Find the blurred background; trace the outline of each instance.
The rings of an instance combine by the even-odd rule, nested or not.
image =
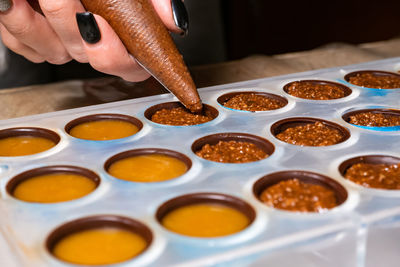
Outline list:
[[[173,37],[191,71],[194,67],[242,59],[254,55],[274,55],[292,52],[309,50],[334,43],[356,44],[380,41],[400,37],[400,1],[396,0],[367,1],[355,0],[320,1],[316,0],[291,1],[242,0],[185,0],[190,20],[189,34],[184,38],[177,36]],[[33,64],[26,61],[22,57],[0,48],[0,88],[6,88],[34,84],[39,84],[74,79],[82,79],[100,77],[106,75],[94,71],[89,65],[72,62],[62,66],[52,66],[48,64]]]

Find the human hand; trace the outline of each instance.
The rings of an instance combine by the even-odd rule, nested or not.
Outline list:
[[[89,63],[95,69],[101,72],[117,76],[129,81],[142,81],[150,76],[129,54],[120,40],[109,24],[100,16],[89,13],[83,13],[85,10],[79,0],[39,0],[40,7],[44,15],[35,11],[26,0],[0,0],[0,32],[3,43],[11,50],[33,62],[38,63],[46,61],[53,64],[63,64],[73,59],[83,63]],[[187,31],[187,13],[181,0],[152,0],[155,9],[163,22],[170,31],[181,33]],[[36,0],[29,0],[30,3]],[[77,19],[79,23],[78,31]]]

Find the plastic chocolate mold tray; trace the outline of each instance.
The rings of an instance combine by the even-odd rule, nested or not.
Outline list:
[[[342,175],[345,164],[355,158],[379,155],[390,158],[400,158],[400,140],[398,127],[382,130],[367,129],[347,123],[345,114],[355,110],[372,109],[400,110],[400,89],[385,90],[366,88],[350,84],[345,78],[348,73],[370,69],[396,73],[400,68],[400,57],[384,60],[336,68],[325,69],[199,89],[202,100],[212,108],[216,118],[206,123],[193,126],[169,126],[151,122],[148,118],[157,105],[178,101],[171,95],[156,96],[1,121],[0,130],[15,128],[39,128],[51,131],[58,144],[51,150],[35,155],[16,157],[0,157],[0,184],[1,188],[0,221],[6,249],[0,259],[14,262],[16,266],[71,266],[54,258],[49,251],[56,229],[71,222],[87,218],[127,218],[143,226],[151,237],[151,244],[143,254],[120,265],[179,266],[261,266],[265,263],[278,262],[285,258],[286,252],[293,252],[299,267],[301,263],[318,266],[334,266],[339,258],[342,266],[369,266],[368,262],[384,261],[388,257],[394,262],[399,262],[400,256],[395,253],[387,257],[378,249],[366,256],[366,248],[376,247],[377,243],[370,243],[377,227],[383,225],[391,231],[399,231],[400,213],[400,190],[375,190],[362,187],[347,180]],[[205,194],[240,200],[253,210],[252,223],[246,229],[235,234],[216,238],[197,238],[175,234],[167,230],[160,224],[158,211],[173,199],[192,194]],[[320,213],[305,213],[284,211],[268,207],[260,201],[254,192],[260,189],[261,178],[281,172],[292,173],[312,173],[325,179],[333,180],[340,186],[340,205],[336,208]],[[87,196],[72,201],[50,204],[29,203],[17,200],[9,194],[9,182],[20,174],[46,166],[72,166],[89,170],[99,177],[100,181],[97,189]],[[188,171],[180,177],[162,182],[148,183],[132,182],[114,178],[107,173],[108,161],[117,155],[125,155],[130,151],[171,151],[188,165]],[[271,155],[265,159],[244,164],[230,164],[208,161],[196,156],[195,151],[199,140],[211,135],[221,135],[232,133],[241,136],[253,136],[267,140]],[[287,144],[275,138],[276,123],[301,117],[303,121],[318,119],[339,126],[348,139],[337,145],[321,147],[310,147]],[[138,133],[128,137],[109,141],[87,141],[74,138],[68,134],[70,123],[86,117],[98,114],[118,114],[124,118],[131,118],[140,129]],[[285,93],[284,85],[300,80],[328,81],[345,85],[352,90],[346,97],[329,101],[301,99]],[[238,92],[250,92],[265,93],[285,100],[287,104],[279,109],[262,112],[246,112],[225,108],[220,104],[221,98],[233,95]],[[323,265],[320,258],[307,257],[314,252],[332,260]],[[385,240],[391,236],[386,232],[379,244],[385,245]],[[367,234],[369,229],[374,230],[371,235]],[[7,262],[3,266],[13,266]]]

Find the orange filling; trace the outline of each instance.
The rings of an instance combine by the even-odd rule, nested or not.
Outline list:
[[[147,243],[143,237],[130,231],[113,228],[104,228],[100,229],[93,229],[81,231],[67,236],[59,241],[55,246],[53,250],[53,254],[60,259],[71,263],[87,265],[102,265],[122,262],[130,259],[138,255],[147,247]]]
[[[124,180],[136,182],[159,182],[172,179],[182,175],[188,170],[187,165],[179,159],[161,154],[150,154],[146,155],[135,156],[119,160],[114,163],[109,167],[108,172],[115,177]]]
[[[48,203],[53,203],[67,201],[79,198],[84,196],[95,190],[96,186],[95,182],[88,178],[80,175],[67,173],[57,173],[53,174],[43,175],[30,178],[18,184],[13,193],[14,197],[27,202]]]
[[[184,235],[196,237],[218,237],[233,234],[246,228],[250,223],[249,218],[236,209],[221,205],[213,204],[193,204],[178,208],[168,213],[162,220],[162,224],[168,229],[174,232]]]
[[[57,145],[52,141],[48,139],[40,137],[28,136],[17,136],[15,137],[9,137],[0,139],[0,156],[6,157],[21,156],[31,155],[45,151]]]
[[[100,120],[98,121],[94,121],[82,123],[72,128],[69,132],[69,134],[77,138],[88,140],[103,141],[124,138],[136,134],[139,130],[137,126],[129,122],[120,120]]]

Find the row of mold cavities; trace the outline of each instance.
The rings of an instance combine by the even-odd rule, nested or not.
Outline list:
[[[20,127],[16,128],[11,128],[0,130],[0,156],[4,157],[25,158],[22,156],[27,156],[48,150],[60,143],[61,137],[55,132],[44,128],[30,127]],[[358,109],[348,109],[342,116],[342,120],[353,126],[363,129],[379,131],[398,131],[400,128],[400,110],[387,108],[360,108]],[[340,143],[346,140],[350,137],[350,132],[344,127],[335,123],[317,118],[305,117],[293,117],[278,121],[272,124],[270,131],[275,137],[290,128],[320,123],[329,128],[337,130],[340,134],[342,138],[337,142]],[[136,130],[126,136],[119,136],[115,139],[110,140],[123,140],[131,136],[135,136],[143,127],[143,123],[139,120],[131,116],[118,114],[96,114],[79,118],[72,121],[65,126],[65,131],[68,133],[77,126],[90,122],[96,122],[121,121],[125,123],[132,124]],[[101,125],[99,131],[107,135],[109,131],[123,132],[125,131],[118,131],[117,125],[115,126],[109,125],[110,129]],[[93,133],[97,133],[96,128],[88,130],[91,137]],[[34,141],[32,137],[39,138],[37,148],[35,143],[31,144]],[[23,149],[23,144],[28,146],[27,151],[18,151],[19,148]],[[92,141],[102,142],[105,140],[100,138]],[[167,104],[179,105],[179,102],[172,102]],[[15,151],[8,151],[7,147],[12,147]],[[386,126],[385,123],[391,123],[395,126]],[[20,138],[28,138],[24,141]]]
[[[260,224],[266,223],[259,214],[259,209],[255,208],[246,201],[237,197],[220,193],[206,192],[200,192],[177,196],[162,203],[155,212],[154,218],[164,231],[169,235],[177,236],[181,239],[183,238],[190,242],[196,241],[200,244],[209,244],[210,240],[217,244],[219,239],[220,244],[230,244],[245,241],[252,237],[256,236],[257,232],[263,229],[265,224],[259,230]],[[47,250],[54,257],[60,261],[59,253],[55,253],[57,244],[67,237],[84,231],[102,228],[116,228],[130,231],[141,236],[145,241],[146,245],[139,254],[144,254],[152,250],[153,242],[158,241],[153,234],[154,231],[144,223],[132,218],[113,215],[101,215],[81,218],[65,223],[58,227],[49,234],[45,242]],[[179,228],[175,229],[166,222],[168,216],[179,209],[202,207],[202,205],[210,206],[213,209],[227,208],[229,210],[233,210],[245,219],[245,223],[239,225],[234,229],[229,229],[229,227],[220,227],[208,229],[204,232],[203,231],[197,232],[195,224],[181,222],[182,224],[191,226],[194,230],[186,229],[180,230]],[[324,186],[333,191],[337,201],[336,206],[344,205],[348,198],[348,192],[341,184],[330,178],[319,174],[302,171],[288,171],[270,174],[260,179],[254,184],[253,189],[254,198],[259,201],[260,195],[264,189],[272,184],[290,179],[295,175],[299,179],[307,183]],[[207,227],[217,224],[227,222],[225,217],[221,222],[214,220],[209,221],[208,223],[203,221]],[[196,217],[197,213],[191,215],[190,218]],[[202,219],[208,218],[204,213],[199,216],[206,216]],[[184,215],[182,220],[189,219]],[[62,261],[68,262],[68,260],[61,258]]]
[[[101,179],[98,174],[88,169],[81,167],[69,165],[54,165],[31,169],[11,177],[6,184],[5,189],[6,193],[11,197],[22,201],[26,203],[55,203],[68,201],[78,199],[91,193],[97,189],[101,183]],[[176,179],[180,179],[191,170],[192,166],[191,160],[183,154],[173,151],[168,150],[146,149],[137,149],[123,152],[112,157],[106,161],[103,167],[105,172],[116,181],[121,180],[133,182],[132,184],[162,185],[166,181]],[[359,189],[365,188],[371,191],[375,189],[378,195],[385,190],[395,191],[400,189],[400,182],[396,180],[396,172],[399,173],[400,165],[400,158],[388,155],[377,155],[363,155],[347,159],[339,163],[335,170],[339,172],[340,178],[348,184]],[[138,180],[115,176],[110,173],[110,168],[113,163],[139,155],[162,155],[162,153],[174,158],[182,163],[186,167],[182,172],[170,177],[167,179],[153,180],[151,176],[147,180],[142,177]],[[290,172],[286,171],[274,173],[260,179],[251,185],[254,195],[258,197],[263,190],[282,181],[295,177],[307,176],[305,171]],[[310,174],[311,178],[303,178],[304,182],[309,183],[319,183],[329,188],[336,188],[325,181],[330,180],[318,174]],[[70,190],[64,190],[63,185],[71,187]],[[319,180],[321,182],[312,182]]]

